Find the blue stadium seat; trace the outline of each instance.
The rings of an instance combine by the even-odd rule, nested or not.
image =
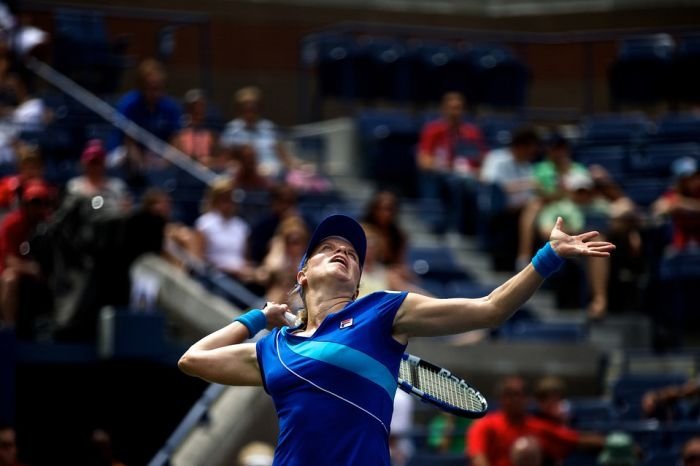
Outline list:
[[[667,281],[688,280],[696,280],[700,279],[700,253],[693,251],[680,252],[663,259],[660,266],[660,275],[662,279]]]
[[[654,141],[665,142],[691,142],[700,143],[700,116],[693,113],[671,113],[659,119],[657,123],[657,130],[654,136]]]
[[[669,189],[669,178],[623,178],[622,185],[625,194],[639,206],[648,207],[664,193]]]
[[[443,454],[423,452],[418,452],[413,455],[407,466],[468,466],[470,461],[462,454],[449,454],[445,453]]]
[[[410,75],[403,77],[411,80],[411,95],[413,100],[419,102],[434,102],[439,100],[446,91],[461,90],[457,85],[461,71],[458,50],[451,43],[439,41],[417,41],[408,49],[411,63]],[[468,77],[464,76],[465,83]]]
[[[597,465],[597,454],[589,452],[578,451],[574,451],[565,457],[563,462],[563,466],[593,466]]]
[[[621,41],[617,59],[609,68],[609,84],[613,105],[628,104],[648,104],[658,102],[670,97],[670,83],[675,45],[673,38],[667,34],[656,34],[630,38]]]
[[[491,149],[498,148],[506,146],[510,143],[513,131],[523,124],[523,120],[516,116],[510,116],[492,115],[488,116],[480,117],[478,121],[478,125],[484,136],[487,146]]]
[[[674,97],[677,101],[695,103],[700,102],[700,89],[697,85],[700,80],[700,35],[694,34],[680,38],[676,54],[673,65],[673,74],[672,79],[673,85]]]
[[[574,323],[559,323],[521,320],[503,328],[500,334],[502,338],[512,341],[543,341],[555,343],[578,343],[585,340],[587,336],[587,331],[582,325]]]
[[[374,99],[385,98],[396,101],[407,101],[411,99],[410,63],[405,45],[395,38],[371,36],[358,38],[358,46],[357,57],[353,76],[362,77],[371,77],[371,79],[358,79],[356,84],[358,97],[366,99]]]
[[[622,145],[596,145],[592,146],[580,146],[575,148],[574,153],[575,160],[584,165],[589,166],[594,164],[603,166],[610,174],[617,181],[621,180],[628,171],[628,164],[626,147]]]
[[[575,398],[571,400],[572,425],[577,426],[584,424],[589,424],[593,422],[610,422],[616,419],[616,415],[614,407],[609,400],[597,398]]]
[[[643,151],[639,156],[631,158],[630,162],[633,170],[638,173],[646,173],[658,177],[663,176],[671,178],[671,164],[676,160],[682,157],[690,157],[700,161],[700,144],[691,142],[655,142],[644,147]],[[700,138],[697,139],[700,143]]]
[[[329,33],[310,35],[305,38],[302,44],[302,59],[307,66],[316,66],[318,70],[318,83],[320,95],[326,97],[335,97],[347,99],[353,99],[356,95],[354,69],[354,64],[357,54],[357,45],[353,37],[345,34]]]
[[[650,131],[653,125],[651,121],[644,115],[639,113],[613,113],[609,114],[604,114],[594,115],[584,119],[582,123],[582,129],[581,142],[585,145],[609,145],[633,143],[643,139]]]
[[[651,452],[647,452],[647,457],[641,464],[641,466],[671,466],[675,465],[679,461],[680,455],[678,451],[655,450]]]
[[[470,81],[470,85],[466,93],[468,101],[476,105],[486,105],[495,107],[516,109],[525,105],[531,77],[530,70],[511,50],[504,46],[491,44],[481,44],[473,47],[467,51],[467,59],[472,69],[473,77]]]
[[[419,275],[421,278],[439,280],[446,282],[452,280],[462,280],[470,278],[467,272],[462,266],[457,263],[449,249],[440,247],[435,248],[429,247],[411,247],[408,253],[408,261],[411,265],[415,273]]]

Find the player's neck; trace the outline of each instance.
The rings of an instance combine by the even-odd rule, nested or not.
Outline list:
[[[316,295],[312,293],[308,293],[306,297],[306,309],[308,317],[307,326],[307,330],[314,330],[318,327],[328,314],[334,313],[339,311],[352,301],[352,297],[343,295],[330,296]]]

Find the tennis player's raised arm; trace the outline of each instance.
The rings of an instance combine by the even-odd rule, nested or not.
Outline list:
[[[495,327],[503,323],[531,297],[543,282],[544,278],[531,263],[518,273],[485,297],[476,299],[459,298],[439,299],[409,293],[396,314],[393,329],[394,337],[401,341],[405,341],[412,336],[437,336],[454,334],[476,329]],[[574,236],[570,236],[562,231],[563,220],[559,217],[553,229],[549,241],[550,251],[542,255],[539,270],[547,270],[554,261],[559,261],[558,257],[565,258],[581,256],[608,257],[615,246],[608,242],[592,241],[599,233],[589,232]]]
[[[239,322],[234,322],[224,327],[203,338],[191,346],[179,360],[178,367],[188,375],[195,376],[211,382],[229,385],[262,385],[262,379],[256,353],[256,347],[254,343],[244,343],[250,336],[248,328]],[[288,310],[287,306],[269,303],[263,311],[268,321],[268,328],[285,325],[284,314]]]

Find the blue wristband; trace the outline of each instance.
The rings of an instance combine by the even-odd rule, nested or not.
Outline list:
[[[551,246],[551,245],[548,241],[537,253],[533,258],[531,262],[536,271],[545,279],[549,277],[559,269],[565,261],[564,259],[558,256]]]
[[[266,328],[267,324],[267,319],[263,311],[259,309],[253,309],[233,320],[239,322],[247,328],[249,332],[251,338],[257,334],[257,333]]]

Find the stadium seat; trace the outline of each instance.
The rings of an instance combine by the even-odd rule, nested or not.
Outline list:
[[[610,92],[614,107],[623,104],[649,104],[662,101],[670,96],[670,82],[675,45],[673,38],[667,34],[655,34],[625,39],[621,41],[617,58],[609,68],[609,82]]]
[[[664,193],[669,189],[669,178],[629,178],[625,177],[622,181],[622,186],[625,194],[639,206],[648,207]]]
[[[680,38],[673,64],[672,86],[673,96],[679,102],[695,103],[700,102],[700,90],[697,85],[700,80],[700,35],[694,34]]]
[[[463,71],[460,67],[461,63],[458,59],[458,52],[455,46],[448,42],[434,41],[417,41],[409,48],[410,64],[410,74],[403,79],[410,79],[412,100],[418,102],[438,102],[445,92],[455,90],[461,90],[456,83],[460,81],[460,75]],[[465,72],[465,83],[467,78]]]
[[[584,119],[582,125],[581,144],[586,145],[609,145],[634,143],[643,139],[651,130],[653,126],[652,122],[640,113],[613,113],[609,114],[604,114],[594,115]]]
[[[647,452],[648,456],[641,464],[641,466],[671,466],[676,465],[680,456],[678,451],[672,451],[656,450],[651,452]]]
[[[368,36],[358,39],[358,49],[354,75],[359,77],[371,75],[372,79],[357,79],[357,97],[367,99],[388,99],[396,101],[408,101],[411,97],[410,65],[405,45],[399,40],[389,37]]]
[[[614,384],[612,390],[613,402],[617,408],[620,419],[627,420],[638,420],[642,418],[641,399],[646,392],[652,389],[656,389],[672,385],[678,385],[684,383],[687,379],[687,375],[675,374],[651,374],[647,375],[622,375]]]
[[[645,173],[657,177],[668,177],[669,181],[672,175],[671,170],[671,166],[674,161],[682,157],[690,157],[700,161],[700,144],[689,142],[656,142],[648,145],[643,148],[642,152],[630,158],[630,169],[636,173]],[[700,136],[698,140],[700,143]]]
[[[492,115],[479,118],[478,125],[481,130],[488,147],[492,149],[506,146],[510,143],[513,131],[523,124],[522,119],[516,116],[496,115]]]
[[[353,37],[345,34],[331,33],[309,35],[302,41],[302,60],[308,66],[316,66],[318,71],[318,83],[320,95],[324,97],[333,97],[351,99],[356,96],[354,69],[354,63],[357,53],[357,45]]]
[[[616,419],[616,415],[614,407],[609,400],[597,398],[580,398],[571,400],[572,425],[577,426],[584,424],[589,424],[593,422],[610,422]]]
[[[656,133],[654,135],[654,141],[663,142],[683,142],[700,143],[700,116],[694,113],[672,113],[666,115],[658,120]]]
[[[620,181],[628,171],[628,165],[626,147],[622,145],[597,145],[593,146],[580,146],[575,148],[574,153],[574,157],[576,161],[586,166],[595,165],[599,165],[605,168],[616,181]]]
[[[450,250],[442,247],[411,247],[408,253],[408,261],[417,275],[422,278],[438,280],[445,282],[452,280],[462,280],[470,278],[466,270],[456,262]]]
[[[502,338],[512,341],[544,341],[554,343],[578,343],[585,340],[587,336],[586,329],[579,324],[573,323],[559,323],[521,320],[503,328],[500,334]]]
[[[469,462],[467,458],[462,454],[448,454],[446,453],[442,454],[436,453],[416,452],[406,466],[468,466]]]
[[[488,44],[483,44],[472,47],[467,53],[467,58],[473,73],[473,78],[466,94],[468,101],[476,105],[485,105],[500,108],[507,108],[514,109],[521,108],[525,105],[531,77],[529,68],[515,56],[513,52],[505,46]]]

